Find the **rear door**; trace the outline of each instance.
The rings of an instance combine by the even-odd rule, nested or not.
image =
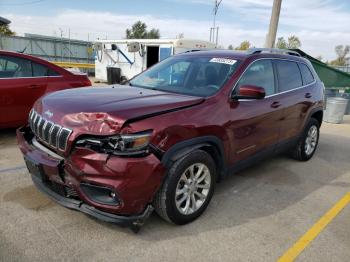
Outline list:
[[[311,81],[309,75],[308,79],[303,80],[298,62],[289,60],[276,60],[274,61],[276,69],[278,81],[278,95],[283,108],[283,119],[281,127],[281,134],[280,141],[287,141],[297,137],[303,129],[305,118],[309,108],[312,104],[311,99],[311,91],[314,80],[313,76],[311,74]]]
[[[38,74],[32,64],[31,60],[13,56],[1,55],[0,60],[0,126],[8,127],[23,124],[26,122],[29,112],[34,103],[39,97],[45,93],[47,82],[47,77],[41,74]]]
[[[266,93],[266,98],[257,100],[240,100],[231,102],[230,140],[232,141],[233,155],[233,161],[237,161],[242,160],[256,153],[265,150],[273,150],[278,141],[280,134],[280,128],[282,113],[278,96],[275,96],[276,90],[276,80],[273,67],[273,62],[269,59],[261,59],[252,63],[243,74],[236,86],[234,92],[238,92],[240,87],[244,85],[249,85],[263,87]]]

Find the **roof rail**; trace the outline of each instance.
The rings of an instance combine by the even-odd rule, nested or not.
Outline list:
[[[301,56],[298,52],[286,49],[270,48],[251,48],[246,51],[250,54],[265,53],[282,54],[284,54],[296,56]]]
[[[193,50],[188,50],[184,52],[186,53],[194,52],[201,51],[200,49],[199,49],[191,49]]]

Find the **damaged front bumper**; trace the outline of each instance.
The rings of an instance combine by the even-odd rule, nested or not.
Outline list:
[[[58,203],[68,208],[80,211],[101,220],[118,224],[124,227],[130,227],[134,232],[138,231],[153,210],[152,201],[163,180],[164,168],[158,158],[151,154],[141,158],[122,158],[98,153],[85,149],[73,149],[66,158],[57,154],[37,141],[28,127],[17,129],[17,139],[33,181],[37,188]]]
[[[53,200],[61,205],[70,209],[77,210],[81,212],[85,213],[98,219],[107,222],[115,223],[123,227],[130,227],[136,233],[144,223],[145,220],[147,219],[154,209],[151,205],[148,205],[143,213],[139,215],[133,216],[122,216],[105,212],[97,209],[87,204],[80,200],[71,198],[64,197],[58,194],[54,191],[49,189],[40,179],[33,175],[32,176],[32,180],[34,184],[41,192],[45,194]]]

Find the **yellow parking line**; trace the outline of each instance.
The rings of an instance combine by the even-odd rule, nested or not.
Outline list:
[[[350,192],[349,192],[341,199],[324,215],[320,218],[318,222],[313,225],[298,241],[278,259],[278,262],[282,262],[293,261],[318,235],[341,211],[346,205],[350,203]]]

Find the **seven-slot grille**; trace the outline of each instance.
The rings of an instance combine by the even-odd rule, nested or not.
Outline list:
[[[66,150],[68,139],[73,130],[63,127],[47,120],[40,116],[36,111],[32,110],[29,115],[29,124],[33,132],[40,140],[44,142],[51,147],[64,151]]]

